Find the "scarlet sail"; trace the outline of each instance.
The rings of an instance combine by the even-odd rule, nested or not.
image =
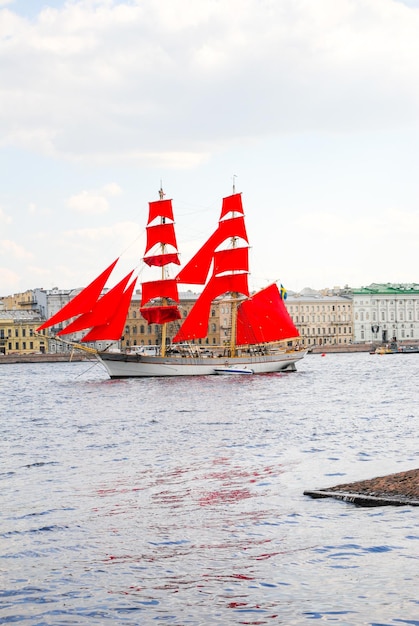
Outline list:
[[[249,296],[247,274],[232,274],[217,277],[212,277],[188,315],[181,328],[173,339],[173,342],[183,342],[195,339],[204,338],[208,333],[208,327],[211,304],[215,298],[226,293],[240,293]]]
[[[281,341],[287,339],[297,338],[299,333],[292,320],[286,308],[276,284],[273,284],[257,293],[247,300],[241,303],[238,309],[237,326],[237,345],[245,345]]]
[[[116,309],[120,303],[121,298],[130,279],[133,273],[132,271],[109,291],[94,303],[91,310],[81,315],[62,330],[57,333],[57,335],[64,335],[76,332],[99,325],[107,323],[113,316]]]
[[[244,217],[240,216],[220,221],[217,229],[213,234],[183,269],[178,273],[177,278],[178,282],[185,284],[205,284],[207,279],[214,256],[215,251],[224,241],[234,238],[240,238],[248,242],[246,230],[244,221]]]
[[[96,302],[100,295],[108,279],[118,260],[117,258],[112,264],[60,310],[43,324],[37,328],[37,332],[49,327],[53,326],[87,311],[89,311]]]
[[[114,312],[112,316],[103,324],[93,327],[87,335],[81,340],[84,342],[90,342],[104,340],[119,340],[123,333],[127,316],[127,314],[131,301],[133,291],[135,286],[136,280],[134,280],[128,288],[124,292],[120,300],[119,307]]]
[[[140,313],[149,324],[156,324],[163,325],[181,318],[177,305],[169,304],[169,301],[179,302],[177,283],[175,279],[168,279],[165,275],[165,267],[172,263],[179,264],[176,239],[173,220],[173,212],[171,200],[161,200],[149,203],[149,210],[145,256],[157,244],[160,248],[160,254],[154,254],[143,257],[146,265],[161,267],[162,271],[161,279],[147,282],[143,282]],[[167,252],[166,245],[174,248],[176,252]],[[147,304],[158,300],[161,304]],[[160,220],[156,225],[150,224],[156,220]]]

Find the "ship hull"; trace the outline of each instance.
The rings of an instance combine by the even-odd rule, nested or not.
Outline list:
[[[295,364],[305,356],[306,351],[297,351],[295,352],[284,352],[275,354],[255,356],[245,356],[233,358],[219,357],[199,358],[185,357],[160,357],[133,355],[121,353],[109,353],[103,352],[96,355],[103,365],[111,378],[158,377],[217,375],[216,369],[232,366],[240,368],[249,367],[254,374],[279,372],[280,371],[295,371]]]

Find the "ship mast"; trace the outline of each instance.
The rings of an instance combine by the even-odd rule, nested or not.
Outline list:
[[[161,350],[161,356],[165,358],[166,352],[166,348],[167,326],[165,322],[162,325]],[[162,186],[162,182],[159,191],[159,199],[163,200],[165,195]],[[165,278],[165,269],[162,265],[161,272],[161,279],[164,280]],[[166,247],[164,243],[161,243],[161,254],[165,254]],[[163,297],[162,302],[163,306],[167,306],[167,298]],[[161,224],[165,224],[165,217],[161,217]]]
[[[231,328],[230,349],[231,357],[235,357],[237,352],[236,345],[236,338],[237,318],[238,296],[238,292],[232,292],[231,295],[232,299],[231,304]],[[232,187],[233,196],[236,192],[235,185],[235,181],[236,175],[233,175],[233,189]],[[235,249],[237,240],[234,236],[231,241],[232,241],[232,248]],[[233,211],[233,217],[235,214]]]

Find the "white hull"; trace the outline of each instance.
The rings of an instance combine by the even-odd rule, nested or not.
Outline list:
[[[306,351],[296,351],[294,352],[284,352],[258,356],[244,356],[235,358],[219,357],[201,357],[197,358],[172,356],[162,357],[131,355],[120,353],[98,353],[98,358],[105,368],[111,378],[192,376],[217,375],[216,368],[234,366],[240,368],[249,367],[255,374],[285,371],[295,371],[295,363],[300,360],[306,355]]]

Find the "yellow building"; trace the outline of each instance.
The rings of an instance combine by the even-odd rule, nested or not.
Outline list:
[[[13,310],[18,309],[29,310],[33,309],[35,304],[34,291],[32,290],[28,290],[24,292],[2,297],[2,308],[6,310]]]
[[[0,354],[21,354],[42,353],[47,351],[47,343],[45,339],[36,335],[35,330],[40,324],[40,315],[32,311],[26,311],[17,309],[11,310],[5,310],[0,310]]]

